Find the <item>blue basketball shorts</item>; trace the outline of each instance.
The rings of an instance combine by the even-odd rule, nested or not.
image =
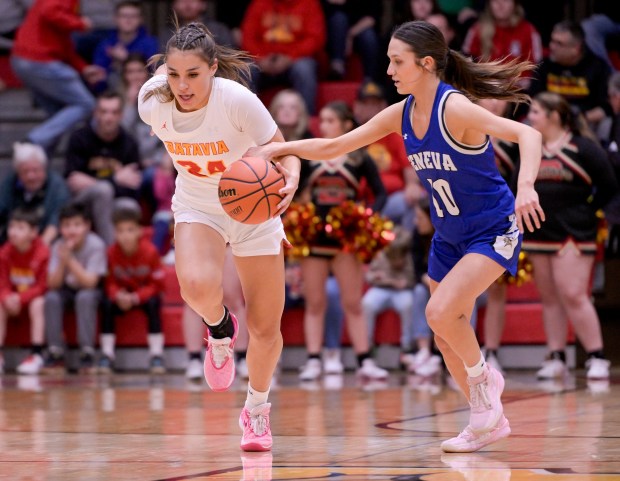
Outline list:
[[[481,254],[493,260],[503,267],[512,275],[516,275],[518,262],[522,241],[522,237],[517,228],[515,215],[510,215],[510,227],[502,232],[482,231],[478,237],[458,243],[448,243],[437,234],[433,235],[428,262],[428,275],[433,281],[440,282],[455,265],[461,259],[467,254],[472,253]]]

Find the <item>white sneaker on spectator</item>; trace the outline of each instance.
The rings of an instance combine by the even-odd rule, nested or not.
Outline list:
[[[344,372],[344,367],[341,361],[340,349],[327,349],[324,354],[323,359],[323,370],[325,374],[340,374]]]
[[[417,367],[423,365],[432,355],[429,349],[419,349],[411,358],[410,363],[409,361],[408,368],[409,372],[416,372]]]
[[[505,372],[502,367],[496,355],[492,352],[488,353],[484,353],[486,363],[493,367],[494,368],[504,376]]]
[[[203,363],[201,359],[191,359],[188,364],[186,370],[185,374],[187,378],[193,381],[200,381],[203,377]]]
[[[314,358],[309,358],[306,362],[300,369],[299,379],[302,381],[313,381],[319,378],[321,374],[322,368],[320,359]]]
[[[367,379],[376,380],[387,379],[389,375],[388,371],[384,369],[377,366],[373,359],[367,358],[362,362],[362,366],[357,370],[357,376]]]
[[[442,367],[442,361],[440,356],[436,355],[432,355],[422,363],[417,366],[414,371],[417,375],[425,377],[429,377],[433,376],[441,371]]]
[[[538,379],[555,379],[564,377],[568,372],[566,364],[562,360],[558,359],[548,359],[543,362],[541,369],[538,370],[536,374]]]
[[[239,358],[237,362],[236,363],[236,367],[237,375],[240,379],[244,379],[245,380],[249,379],[249,373],[246,358]]]
[[[590,380],[594,380],[609,379],[610,375],[609,371],[610,369],[610,361],[605,359],[595,358],[590,358],[585,363],[587,370],[586,378]]]
[[[31,354],[23,361],[18,365],[16,370],[18,374],[22,374],[31,375],[38,374],[41,370],[44,364],[43,357],[39,354]]]

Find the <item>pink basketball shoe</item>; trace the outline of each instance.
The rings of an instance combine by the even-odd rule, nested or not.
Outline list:
[[[240,446],[243,451],[270,451],[273,443],[270,427],[269,416],[271,403],[264,403],[254,408],[250,411],[244,407],[239,418],[239,424],[243,432]]]
[[[234,334],[232,339],[228,337],[221,339],[214,338],[209,335],[208,340],[208,344],[204,362],[204,375],[207,383],[212,390],[217,392],[227,390],[231,385],[234,380],[235,374],[235,367],[233,347],[237,337],[238,331],[238,323],[234,314],[230,313],[231,322],[233,322],[234,328]]]
[[[467,380],[470,390],[470,403],[471,409],[469,427],[473,432],[483,433],[492,430],[498,423],[503,414],[503,407],[501,401],[501,397],[504,387],[504,378],[496,369],[486,364],[483,374],[474,378],[468,376]]]
[[[457,436],[442,442],[441,448],[444,452],[461,453],[467,453],[476,451],[490,444],[507,437],[511,432],[510,426],[507,419],[502,414],[497,425],[487,432],[479,433],[474,432],[469,425]]]

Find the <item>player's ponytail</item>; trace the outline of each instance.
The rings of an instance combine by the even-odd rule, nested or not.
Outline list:
[[[246,52],[234,49],[217,44],[209,29],[203,23],[193,22],[181,27],[177,27],[176,31],[167,43],[164,54],[155,55],[149,59],[148,65],[153,66],[166,61],[166,56],[174,49],[181,51],[192,51],[202,58],[210,67],[217,61],[218,67],[215,76],[233,80],[247,86],[250,78],[250,73],[253,57]],[[144,101],[153,96],[162,102],[171,102],[174,98],[168,83],[151,90],[145,94]]]
[[[487,98],[495,98],[517,103],[529,103],[529,96],[521,90],[519,83],[521,75],[532,70],[535,66],[529,62],[521,62],[515,59],[508,61],[503,60],[477,63],[460,53],[449,49],[441,32],[436,26],[424,21],[412,21],[402,25],[395,30],[392,37],[409,45],[418,60],[429,55],[434,59],[437,73],[440,79],[460,90],[472,100]]]

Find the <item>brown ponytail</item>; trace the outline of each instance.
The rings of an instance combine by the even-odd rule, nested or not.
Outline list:
[[[181,51],[193,51],[204,60],[211,67],[217,59],[218,67],[215,76],[229,79],[238,82],[247,87],[250,76],[250,71],[253,58],[249,53],[217,44],[208,28],[203,23],[193,22],[181,27],[177,27],[176,32],[167,43],[164,54],[157,54],[149,59],[148,65],[153,66],[166,61],[166,56],[174,49]],[[164,103],[173,101],[174,97],[168,83],[147,92],[144,96],[144,100],[147,100],[154,95],[159,101]]]
[[[396,29],[392,37],[407,43],[418,59],[428,56],[432,57],[435,61],[438,76],[442,80],[460,90],[472,100],[484,98],[494,98],[517,103],[528,103],[530,99],[528,95],[522,91],[519,83],[521,75],[532,70],[535,66],[529,62],[522,62],[515,59],[508,61],[502,60],[476,63],[458,52],[449,49],[442,34],[436,26],[424,21],[415,21],[405,23]]]

